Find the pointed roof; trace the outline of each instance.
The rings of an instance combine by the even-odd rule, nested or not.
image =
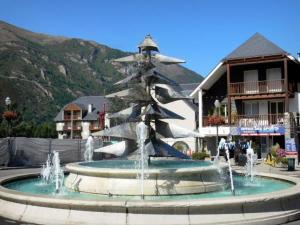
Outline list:
[[[287,54],[287,52],[282,49],[275,44],[271,42],[271,41],[267,39],[259,33],[256,33],[245,42],[228,55],[225,58],[225,60],[232,59],[242,58],[246,58],[260,56],[276,55],[283,54]]]
[[[98,112],[104,111],[104,106],[107,110],[109,107],[109,101],[103,96],[82,96],[73,101],[72,102],[65,105],[56,116],[54,119],[55,122],[64,121],[63,117],[65,108],[69,106],[70,105],[74,105],[78,106],[81,110],[86,111],[87,111],[89,103],[93,105],[92,109],[92,113],[84,113],[82,119],[86,121],[94,121],[98,119]]]
[[[142,51],[147,50],[151,50],[159,52],[159,50],[158,46],[152,38],[150,34],[149,33],[139,45],[138,48]]]

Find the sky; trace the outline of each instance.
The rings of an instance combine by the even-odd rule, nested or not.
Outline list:
[[[185,66],[206,77],[212,69],[217,65],[219,61],[248,39],[255,33],[258,32],[294,56],[300,51],[300,0],[223,0],[122,0],[10,0],[0,0],[0,20],[4,21],[35,32],[92,40],[110,47],[132,52],[137,51],[137,46],[147,34],[151,34],[159,46],[162,54],[186,60]]]

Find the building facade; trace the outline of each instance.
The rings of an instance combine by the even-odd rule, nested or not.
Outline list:
[[[58,139],[85,139],[92,133],[104,129],[107,125],[109,128],[109,122],[106,118],[106,113],[108,105],[108,101],[105,97],[101,96],[85,96],[79,98],[68,104],[64,106],[54,119],[56,123],[56,129],[58,133]]]
[[[285,148],[285,139],[293,137],[297,138],[296,125],[298,118],[300,103],[299,97],[300,89],[300,61],[261,35],[257,33],[219,62],[219,63],[198,87],[194,90],[192,94],[199,102],[199,131],[203,138],[204,143],[213,154],[215,154],[216,148],[216,136],[223,137],[230,135],[234,136],[236,140],[251,140],[256,150],[259,157],[265,157],[266,153],[270,151],[271,146],[277,143],[283,148]],[[213,124],[213,115],[219,119],[217,123]],[[215,105],[216,100],[221,103],[217,109]]]

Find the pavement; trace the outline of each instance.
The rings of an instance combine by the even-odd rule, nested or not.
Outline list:
[[[288,171],[287,167],[273,167],[266,164],[262,161],[258,161],[257,165],[255,167],[255,171],[260,172],[273,173],[278,174],[295,177],[299,177],[300,179],[300,164],[299,166],[297,162],[294,171]],[[30,173],[39,173],[41,170],[41,168],[14,168],[0,167],[0,177],[5,177],[5,176],[21,174]],[[16,221],[0,217],[0,225],[36,225],[36,224],[21,222]],[[285,225],[300,225],[300,220],[296,221],[295,221],[284,224]],[[234,170],[241,170],[244,168],[242,167],[232,165],[234,166],[232,166]]]

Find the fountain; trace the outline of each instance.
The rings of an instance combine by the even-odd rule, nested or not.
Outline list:
[[[55,151],[51,154],[48,154],[47,160],[45,165],[43,165],[41,172],[41,178],[47,183],[55,183],[55,193],[60,193],[61,190],[63,185],[64,178],[64,174],[63,170],[60,165],[59,153]]]
[[[61,191],[63,185],[64,177],[64,173],[61,167],[60,168],[60,164],[59,153],[55,151],[53,153],[53,161],[52,174],[53,178],[52,178],[55,182],[55,192],[58,193]]]
[[[40,174],[43,180],[47,183],[49,183],[51,175],[51,154],[48,154],[47,159],[45,165],[42,166],[41,174]]]
[[[179,115],[169,111],[161,106],[160,102],[171,102],[175,100],[184,99],[176,90],[175,84],[156,70],[156,64],[170,64],[179,63],[184,61],[159,54],[157,45],[149,35],[139,46],[139,53],[115,61],[121,63],[125,62],[134,64],[138,70],[117,84],[126,84],[132,80],[137,80],[145,95],[137,94],[133,88],[128,93],[133,95],[139,104],[135,105],[112,116],[123,118],[127,123],[101,131],[97,135],[118,137],[122,138],[122,142],[94,150],[100,152],[112,152],[120,156],[129,155],[127,159],[91,161],[92,157],[87,157],[87,162],[80,162],[67,164],[66,169],[68,173],[63,183],[63,174],[60,166],[58,154],[54,152],[52,163],[48,159],[43,169],[44,178],[54,177],[56,182],[49,182],[48,186],[41,185],[37,174],[24,174],[7,177],[0,180],[0,216],[23,222],[39,224],[111,224],[115,225],[152,224],[184,225],[191,224],[280,224],[300,218],[300,178],[269,174],[257,174],[258,185],[247,186],[245,176],[237,174],[232,174],[230,163],[226,164],[218,160],[218,165],[207,161],[195,161],[163,142],[159,137],[171,137],[175,138],[198,135],[162,121],[169,118],[182,119]],[[220,178],[218,167],[223,173],[231,172],[231,189],[226,189],[227,185]],[[226,153],[229,160],[229,144],[224,140],[218,145],[225,148]],[[55,194],[59,189],[61,194]],[[231,194],[235,190],[235,197]]]
[[[246,151],[247,161],[245,166],[246,170],[246,174],[248,177],[249,175],[252,183],[254,179],[254,164],[256,160],[254,159],[255,153],[254,155],[254,151],[251,147],[251,140],[248,144],[248,147]]]
[[[133,80],[135,84],[134,88],[130,88],[125,96],[122,94],[123,99],[129,99],[137,103],[134,105],[111,116],[110,117],[124,119],[125,123],[106,129],[93,135],[119,137],[137,144],[138,145],[131,144],[131,149],[126,152],[132,152],[132,149],[137,149],[134,153],[137,166],[137,170],[129,169],[125,171],[116,173],[101,168],[102,162],[92,164],[99,165],[99,168],[95,167],[91,168],[89,163],[75,163],[69,164],[65,167],[70,173],[64,184],[67,188],[87,193],[105,194],[114,195],[140,195],[142,199],[147,195],[172,195],[210,192],[223,189],[223,182],[219,179],[218,172],[213,165],[205,167],[193,168],[180,168],[176,170],[167,169],[163,171],[154,168],[147,169],[149,163],[152,164],[151,160],[158,160],[163,157],[180,158],[186,160],[191,160],[188,156],[178,151],[161,140],[160,138],[182,138],[192,136],[198,136],[198,134],[180,127],[171,125],[163,121],[166,119],[184,119],[181,116],[164,108],[161,103],[167,103],[188,98],[180,94],[178,90],[178,84],[161,74],[156,67],[160,64],[177,64],[185,61],[158,54],[158,47],[149,34],[139,46],[139,53],[134,55],[114,60],[116,62],[130,64],[136,69],[131,75],[116,83],[119,85],[125,84],[129,86]],[[117,143],[106,147],[97,149],[97,152],[107,152],[111,149],[114,153]],[[226,170],[226,166],[222,164],[219,167],[221,171]],[[135,178],[137,173],[138,180]],[[114,97],[118,94],[112,94]]]
[[[84,160],[88,162],[94,161],[93,160],[94,144],[94,140],[92,136],[90,134],[89,137],[87,139],[85,147],[86,149],[84,153]]]
[[[230,181],[231,191],[233,195],[235,194],[234,187],[232,171],[231,163],[230,159],[229,148],[232,144],[231,142],[225,142],[227,141],[223,138],[222,137],[218,145],[217,150],[217,154],[214,159],[214,163],[219,169],[219,161],[220,149],[224,149],[227,159],[227,165],[228,165]],[[220,172],[220,169],[219,170]]]
[[[147,177],[145,173],[145,170],[148,170],[148,152],[145,151],[145,141],[148,137],[149,136],[148,131],[149,130],[147,126],[146,126],[144,122],[140,122],[137,126],[136,129],[139,151],[140,158],[139,158],[137,170],[138,170],[138,179],[140,179],[141,187],[141,196],[143,200],[144,198],[144,179]]]

